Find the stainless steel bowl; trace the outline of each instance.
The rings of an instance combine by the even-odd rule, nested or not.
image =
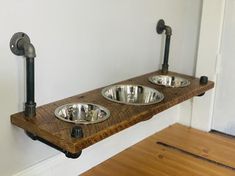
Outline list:
[[[104,107],[101,106],[96,104],[88,103],[73,103],[69,104],[66,104],[59,107],[55,110],[55,116],[64,121],[77,124],[91,124],[101,122],[107,119],[110,115],[110,111]]]
[[[102,95],[107,99],[114,102],[131,105],[148,105],[157,103],[161,102],[164,98],[164,95],[155,89],[140,85],[114,85],[104,88],[102,91]]]
[[[160,85],[167,87],[173,87],[171,88],[181,87],[185,87],[189,85],[190,85],[190,81],[181,77],[169,75],[157,75],[149,77],[149,81],[155,84]]]

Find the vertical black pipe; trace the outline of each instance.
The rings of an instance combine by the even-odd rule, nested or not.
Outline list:
[[[27,92],[27,101],[30,105],[33,101],[34,103],[34,58],[26,58],[26,76]]]
[[[162,34],[164,30],[165,32],[166,37],[165,42],[164,60],[162,66],[162,74],[166,74],[168,73],[168,69],[169,65],[168,65],[170,45],[170,41],[172,33],[172,30],[170,26],[165,25],[165,23],[163,19],[160,19],[157,24],[156,30],[158,34]]]
[[[169,55],[170,43],[171,35],[166,35],[165,46],[164,56],[164,60],[162,66],[162,72],[163,74],[167,74],[169,65],[168,62]]]
[[[36,56],[36,54],[34,46],[31,44],[30,39],[27,34],[26,34],[22,32],[16,32],[12,37],[10,41],[10,48],[13,53],[18,56],[24,56],[26,59],[26,97],[25,110],[24,112],[26,117],[31,117],[29,118],[36,116],[36,105],[34,95],[34,59]]]
[[[26,58],[26,88],[27,96],[26,98],[27,100],[25,104],[25,115],[28,117],[32,117],[36,115],[36,104],[34,98],[34,58]]]

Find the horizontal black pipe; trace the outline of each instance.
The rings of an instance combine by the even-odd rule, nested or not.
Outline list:
[[[71,153],[65,150],[50,142],[38,136],[34,135],[34,134],[27,131],[26,130],[26,134],[33,140],[37,140],[57,150],[65,154],[66,157],[70,158],[75,159],[79,157],[81,155],[82,151],[80,151],[76,153]]]

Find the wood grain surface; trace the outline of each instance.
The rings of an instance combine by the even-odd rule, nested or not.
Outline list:
[[[80,175],[83,176],[132,176],[132,175],[137,176],[235,176],[235,170],[225,167],[191,155],[162,145],[157,144],[157,141],[173,140],[173,147],[176,143],[176,147],[182,144],[182,149],[186,151],[198,150],[197,155],[202,155],[200,152],[202,147],[209,151],[221,151],[225,149],[231,152],[233,156],[228,158],[233,158],[233,165],[235,161],[234,152],[235,140],[229,140],[220,136],[203,132],[177,124],[165,129],[159,133],[157,133],[150,137],[138,143],[113,157]],[[211,159],[218,158],[222,161],[227,161],[227,155],[222,152],[215,152],[211,153],[206,152]],[[216,141],[220,141],[218,145],[214,145]],[[197,140],[197,146],[195,143]]]
[[[155,140],[160,142],[186,151],[201,157],[229,166],[235,169],[235,139],[234,139],[230,137],[224,137],[222,136],[204,132],[190,128],[177,124],[171,127],[170,127],[166,130],[164,130],[157,135],[154,139]]]
[[[214,83],[210,81],[205,85],[200,85],[199,79],[189,76],[171,72],[169,73],[176,76],[179,75],[190,80],[191,84],[187,87],[181,88],[168,88],[152,84],[148,80],[149,76],[160,74],[160,71],[157,71],[123,81],[118,83],[127,84],[138,84],[151,87],[156,89],[163,93],[165,97],[163,101],[154,105],[138,106],[128,105],[110,102],[101,95],[102,88],[100,88],[84,93],[48,104],[41,106],[36,109],[36,117],[29,119],[25,118],[24,113],[22,112],[11,115],[11,123],[46,140],[55,145],[71,153],[75,153],[107,137],[133,125],[139,122],[150,119],[154,115],[171,107],[184,101],[200,94],[214,87]],[[109,109],[111,114],[109,119],[100,123],[89,125],[81,125],[84,135],[83,139],[75,139],[70,137],[71,130],[74,124],[67,123],[56,118],[54,114],[55,109],[60,106],[69,103],[75,103],[83,102],[92,103],[101,105]]]

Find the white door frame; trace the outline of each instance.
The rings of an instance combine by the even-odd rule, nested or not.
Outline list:
[[[216,82],[217,75],[218,65],[220,58],[220,53],[221,37],[224,17],[224,13],[226,0],[203,0],[201,22],[199,38],[198,50],[195,76],[197,77],[204,76],[202,75],[208,76],[209,79],[214,81],[216,86]],[[213,90],[209,91],[202,97],[197,97],[193,98],[192,111],[191,127],[206,131],[210,131],[212,126],[212,119],[214,100],[216,87]]]

